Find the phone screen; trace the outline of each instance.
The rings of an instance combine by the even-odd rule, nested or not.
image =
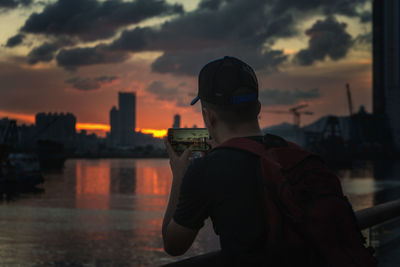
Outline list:
[[[211,138],[206,128],[169,128],[168,131],[168,138],[171,145],[174,151],[180,152],[185,150],[192,145],[192,151],[207,151],[211,149],[210,145],[205,141]]]

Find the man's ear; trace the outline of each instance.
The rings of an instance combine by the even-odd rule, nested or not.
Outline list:
[[[206,108],[204,106],[203,108],[204,118],[206,125],[213,126],[215,125],[216,119],[216,115],[214,111]]]
[[[261,111],[261,104],[259,100],[257,100],[257,115],[259,115]]]

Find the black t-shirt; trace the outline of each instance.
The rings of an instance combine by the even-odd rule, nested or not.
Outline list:
[[[261,249],[265,241],[265,230],[263,210],[259,188],[259,181],[257,176],[260,170],[260,162],[258,157],[246,151],[228,148],[221,148],[213,151],[201,158],[194,160],[183,177],[179,199],[173,218],[179,224],[190,229],[200,229],[204,224],[204,220],[210,217],[213,223],[214,229],[220,240],[220,244],[223,254],[228,261],[236,266],[243,266],[247,263],[254,266],[263,254]],[[262,143],[262,136],[247,137]]]

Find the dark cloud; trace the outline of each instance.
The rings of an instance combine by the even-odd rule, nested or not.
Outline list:
[[[130,56],[128,54],[118,51],[114,51],[110,49],[104,45],[100,45],[93,48],[83,48],[67,49],[63,49],[57,54],[56,59],[58,64],[66,69],[70,70],[74,70],[80,66],[84,66],[98,64],[115,63],[122,62]]]
[[[298,103],[301,101],[319,98],[321,97],[321,95],[318,88],[308,90],[304,90],[296,89],[292,91],[281,90],[275,89],[264,89],[259,92],[259,98],[263,106],[280,105],[293,105]]]
[[[152,72],[167,73],[182,75],[196,75],[203,64],[210,60],[226,55],[236,56],[247,62],[257,70],[276,72],[287,59],[283,51],[271,49],[277,39],[296,36],[298,32],[298,21],[315,14],[330,14],[325,21],[318,22],[306,32],[310,37],[310,48],[302,50],[295,59],[302,65],[310,65],[316,60],[323,60],[327,55],[335,60],[345,57],[351,44],[351,36],[345,32],[346,25],[335,20],[332,14],[340,14],[350,16],[360,16],[356,8],[369,0],[308,0],[304,1],[294,0],[201,0],[196,10],[184,13],[181,5],[172,5],[163,0],[137,0],[133,1],[111,0],[102,1],[90,0],[60,0],[45,7],[41,13],[32,14],[22,28],[22,32],[57,37],[66,36],[83,41],[98,40],[111,37],[125,26],[137,23],[149,18],[175,14],[180,14],[155,27],[138,27],[122,31],[119,37],[110,43],[105,43],[91,47],[61,48],[56,57],[58,65],[67,69],[74,69],[84,66],[122,62],[129,58],[131,53],[150,51],[164,52],[152,64]]]
[[[156,41],[155,38],[157,34],[157,31],[153,29],[148,27],[144,28],[140,27],[136,27],[135,29],[131,30],[126,30],[122,32],[119,38],[115,40],[109,47],[110,49],[117,50],[122,50],[135,52],[147,49],[153,50],[149,46],[153,45],[153,49],[156,47],[160,47],[160,43],[153,43]]]
[[[15,8],[19,6],[26,6],[30,5],[33,1],[34,0],[0,0],[0,10],[5,9],[10,9]]]
[[[354,41],[355,45],[355,48],[360,49],[371,50],[372,48],[373,36],[372,32],[368,32],[359,35],[355,37]]]
[[[119,79],[119,77],[117,76],[107,76],[103,75],[103,76],[96,77],[95,80],[102,83],[109,83],[114,81],[115,80]]]
[[[179,107],[188,107],[190,102],[187,98],[188,94],[181,88],[185,86],[184,82],[178,85],[179,86],[172,87],[166,86],[164,82],[160,81],[153,81],[146,89],[146,90],[156,96],[156,99],[164,101],[175,102],[175,105]]]
[[[71,44],[80,41],[90,41],[108,38],[114,36],[121,27],[140,22],[151,17],[183,13],[183,9],[181,5],[171,5],[162,0],[137,0],[128,2],[119,0],[109,0],[102,2],[94,0],[59,0],[56,2],[46,6],[42,12],[32,14],[27,20],[21,30],[22,33],[39,34],[44,34],[49,38],[53,39],[52,43],[48,41],[33,49],[28,56],[28,61],[32,64],[42,61],[49,61],[54,57],[54,53],[68,44],[64,40],[69,39]],[[75,66],[105,63],[111,63],[120,62],[128,56],[110,52],[111,49],[104,49],[104,44],[91,49],[92,50],[79,48],[73,51],[67,50],[61,50],[58,57],[60,66],[62,65],[66,68],[74,68]],[[83,59],[76,58],[77,55],[84,55]],[[119,49],[117,45],[115,43],[115,49]],[[110,56],[117,56],[114,60]]]
[[[262,69],[268,72],[272,72],[277,71],[279,65],[281,65],[287,58],[282,51],[271,50],[265,51],[258,51],[259,47],[230,47],[225,49],[221,48],[202,50],[194,53],[191,51],[181,51],[167,52],[165,53],[154,61],[151,66],[153,71],[161,73],[169,73],[185,75],[197,75],[200,70],[207,62],[225,55],[235,56],[245,61],[255,69]]]
[[[39,62],[50,62],[54,57],[56,53],[61,47],[70,45],[74,45],[73,41],[67,38],[57,38],[55,41],[51,42],[46,42],[37,47],[33,48],[28,54],[27,59],[28,57],[28,63],[32,65],[36,64]]]
[[[370,1],[371,0],[300,0],[275,0],[274,4],[273,12],[280,13],[290,10],[297,10],[303,12],[321,12],[327,15],[332,15],[337,14],[349,16],[358,16],[357,8],[361,5]]]
[[[353,44],[352,36],[346,32],[347,24],[338,22],[333,16],[329,16],[324,20],[319,20],[309,29],[305,33],[310,37],[308,48],[299,51],[295,58],[295,62],[301,65],[312,65],[316,61],[323,61],[327,56],[334,60],[338,60],[345,57]]]
[[[219,9],[219,8],[224,1],[222,0],[204,0],[199,3],[199,9],[208,9],[215,10]]]
[[[181,5],[171,5],[162,0],[137,0],[133,1],[111,0],[104,1],[90,0],[59,0],[45,7],[41,13],[34,13],[28,18],[21,30],[26,33],[41,34],[56,36],[64,35],[76,37],[82,40],[90,41],[108,38],[114,36],[117,30],[124,26],[131,25],[152,17],[183,13],[183,9]]]
[[[96,77],[96,78],[78,77],[71,78],[65,81],[67,83],[72,85],[75,89],[83,91],[90,91],[100,89],[103,84],[110,83],[115,80],[119,79],[119,77],[115,76],[108,76],[102,75],[104,76]]]
[[[57,45],[53,43],[45,43],[31,50],[28,55],[28,63],[33,65],[39,62],[50,62],[53,58],[55,53],[58,49]]]
[[[151,93],[155,95],[158,100],[175,101],[179,93],[178,87],[168,87],[161,81],[154,81],[148,86],[146,90]]]
[[[185,51],[177,52],[167,52],[158,58],[152,63],[151,67],[153,71],[161,73],[168,73],[192,75],[196,75],[204,64],[211,58],[215,58],[215,54],[211,51],[200,51],[194,55],[192,52]],[[211,53],[213,57],[209,57]]]
[[[12,37],[7,40],[6,47],[12,48],[13,47],[20,45],[23,41],[25,37],[25,35],[23,34],[16,34],[16,35]]]
[[[180,43],[178,48],[188,49],[191,47],[197,48],[212,47],[220,47],[250,45],[259,47],[271,38],[284,37],[289,37],[296,33],[294,21],[291,15],[286,13],[278,14],[273,14],[268,11],[268,7],[271,2],[260,0],[247,1],[245,0],[221,0],[217,10],[207,9],[208,10],[199,9],[165,23],[161,27],[161,38],[166,45],[170,42],[174,42],[174,48],[176,43]],[[246,19],[237,19],[240,17]]]
[[[362,12],[360,15],[360,21],[363,23],[368,23],[372,22],[372,12],[370,11],[364,11],[366,12]]]
[[[97,82],[89,78],[79,77],[75,77],[64,81],[67,83],[73,85],[74,88],[78,90],[85,91],[87,91],[96,90],[100,88],[100,84]]]
[[[83,51],[79,48],[62,52],[64,60],[69,55],[73,55],[76,51],[83,52],[76,61],[70,60],[67,66],[64,61],[58,60],[60,66],[67,67],[72,64],[76,67],[84,65],[119,62],[128,58],[123,56],[111,61],[107,55],[112,51],[127,54],[131,52],[152,51],[164,51],[163,55],[156,59],[152,66],[152,70],[156,72],[189,75],[196,75],[203,64],[212,59],[226,55],[237,56],[248,62],[256,69],[265,69],[269,71],[275,71],[286,59],[282,51],[275,51],[270,49],[266,42],[271,41],[275,38],[292,36],[296,31],[293,18],[289,14],[277,15],[270,14],[263,8],[267,5],[265,1],[257,0],[249,2],[244,0],[226,1],[221,0],[217,10],[204,7],[188,13],[166,22],[157,28],[146,27],[142,28],[138,27],[134,29],[124,31],[119,38],[109,45],[103,45],[103,50],[97,46]],[[246,20],[238,20],[238,14]]]

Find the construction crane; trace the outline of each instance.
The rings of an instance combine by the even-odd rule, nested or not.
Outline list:
[[[310,111],[299,111],[299,110],[309,106],[307,105],[309,104],[303,104],[299,105],[289,109],[288,111],[272,110],[265,110],[264,112],[270,113],[281,114],[293,114],[294,120],[294,125],[298,128],[300,128],[300,119],[301,115],[313,115],[314,113]]]
[[[353,106],[351,94],[350,87],[349,83],[347,83],[346,86],[347,95],[348,103],[349,108],[350,116],[353,116]]]

